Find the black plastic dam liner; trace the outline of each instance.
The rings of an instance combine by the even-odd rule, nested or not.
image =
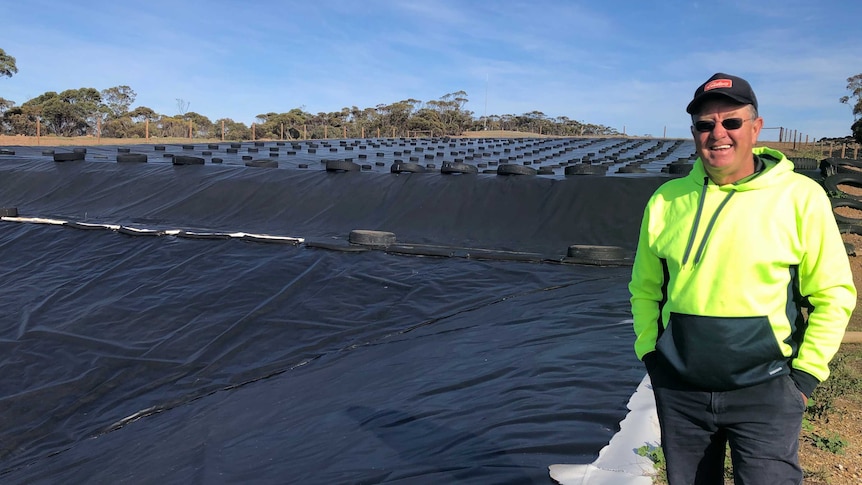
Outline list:
[[[627,287],[629,268],[411,256],[378,251],[340,252],[304,245],[264,244],[235,239],[204,240],[171,236],[137,237],[111,231],[6,221],[1,222],[0,316],[0,482],[9,483],[551,483],[546,467],[552,463],[590,463],[614,433],[626,412],[625,404],[645,373],[633,353]],[[261,232],[342,241],[353,228],[393,231],[401,242],[562,254],[570,244],[607,244],[633,248],[643,204],[662,178],[473,178],[438,175],[305,172],[238,167],[77,164],[22,160],[0,163],[0,207],[17,207],[20,215],[151,227]]]

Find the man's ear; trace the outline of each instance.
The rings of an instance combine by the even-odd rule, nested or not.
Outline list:
[[[752,121],[753,128],[755,131],[755,138],[757,137],[762,129],[764,121],[762,117],[759,117]]]

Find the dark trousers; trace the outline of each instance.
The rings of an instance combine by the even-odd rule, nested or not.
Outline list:
[[[724,392],[711,392],[694,389],[677,380],[653,371],[651,375],[662,436],[662,446],[666,461],[669,485],[705,485],[724,484],[723,475],[726,445],[730,446],[735,485],[768,485],[801,484],[803,475],[798,460],[798,443],[805,406],[801,394],[789,376],[781,376],[755,386]]]

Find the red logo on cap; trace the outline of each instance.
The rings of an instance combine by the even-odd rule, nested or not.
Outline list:
[[[704,92],[709,91],[713,89],[724,88],[732,88],[733,83],[731,79],[717,79],[710,82],[704,86]]]

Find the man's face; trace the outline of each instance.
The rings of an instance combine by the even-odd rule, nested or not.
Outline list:
[[[752,152],[763,124],[763,118],[752,119],[752,111],[749,106],[736,104],[727,99],[706,100],[701,106],[698,114],[692,116],[693,125],[692,132],[698,153],[710,178],[717,184],[725,184],[734,182],[752,174],[754,169]],[[723,127],[722,120],[741,119],[743,124],[737,129]],[[710,124],[697,122],[710,122],[715,125],[710,131],[700,131],[696,128],[698,124]],[[724,122],[730,124],[734,122]]]

